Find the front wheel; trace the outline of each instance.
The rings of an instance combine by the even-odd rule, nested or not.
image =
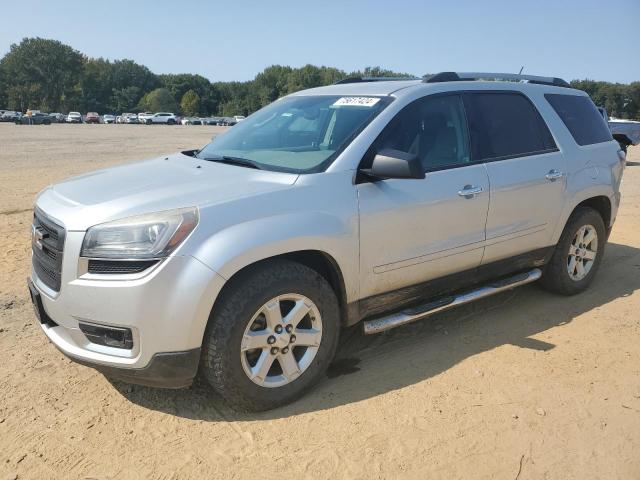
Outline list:
[[[564,295],[573,295],[584,291],[592,281],[602,260],[606,239],[606,232],[604,223],[600,213],[589,207],[579,207],[571,215],[556,247],[553,256],[544,269],[540,284],[546,289],[552,292]]]
[[[234,407],[252,411],[266,410],[286,404],[300,397],[319,380],[334,357],[339,336],[340,312],[336,295],[326,280],[313,270],[303,265],[285,260],[273,260],[250,268],[232,280],[212,312],[203,345],[202,372],[214,389]]]

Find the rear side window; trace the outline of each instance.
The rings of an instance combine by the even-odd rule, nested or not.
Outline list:
[[[567,127],[577,144],[582,146],[587,145],[605,142],[612,140],[612,136],[607,124],[590,98],[586,96],[567,95],[559,94],[545,94],[545,97]]]
[[[465,105],[467,112],[471,137],[471,142],[474,161],[491,160],[536,154],[548,151],[556,150],[556,146],[546,125],[530,100],[521,94],[508,92],[489,92],[487,93],[472,93],[465,95]]]

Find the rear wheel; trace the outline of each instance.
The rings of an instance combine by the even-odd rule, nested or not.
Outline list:
[[[586,207],[579,207],[573,213],[569,219],[550,261],[545,267],[540,283],[547,290],[564,295],[572,295],[584,291],[592,281],[602,260],[606,238],[605,226],[601,216],[596,210]]]
[[[242,409],[256,411],[274,408],[297,399],[317,382],[333,359],[338,341],[340,316],[337,298],[330,285],[315,271],[303,265],[285,260],[274,260],[250,268],[235,278],[222,295],[211,316],[203,344],[202,373],[215,390],[231,404]]]

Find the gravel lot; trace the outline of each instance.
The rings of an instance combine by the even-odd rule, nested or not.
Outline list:
[[[29,237],[32,202],[37,192],[50,183],[92,169],[202,145],[223,128],[194,126],[80,125],[20,126],[0,123],[0,353],[0,478],[129,478],[150,479],[203,478],[372,478],[623,479],[640,478],[640,163],[640,148],[631,149],[623,187],[623,203],[600,272],[590,290],[573,298],[556,297],[530,285],[378,336],[364,338],[357,328],[344,333],[339,360],[319,387],[299,402],[275,411],[255,415],[235,414],[201,384],[184,391],[166,391],[112,383],[93,370],[69,362],[46,340],[34,318],[25,283],[29,270]]]

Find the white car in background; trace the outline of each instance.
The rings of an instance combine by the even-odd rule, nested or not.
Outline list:
[[[180,123],[183,125],[202,125],[202,121],[200,118],[194,117],[186,117],[182,119]]]
[[[148,122],[146,121],[152,117],[153,117],[154,113],[152,112],[142,112],[137,115],[137,119],[138,123],[144,124]]]
[[[116,118],[115,116],[110,114],[105,114],[107,115],[103,115],[102,119],[103,123],[108,124],[112,124],[116,122]]]
[[[68,123],[83,123],[82,117],[81,113],[77,112],[70,112],[67,116],[66,121]]]
[[[175,125],[177,121],[175,114],[168,112],[159,112],[149,117],[151,118],[146,118],[144,123],[149,124],[158,124]]]
[[[124,114],[123,115],[123,121],[122,123],[130,124],[134,124],[141,123],[137,114],[131,113],[126,113]]]
[[[598,110],[608,125],[615,140],[619,143],[622,150],[626,153],[628,146],[640,144],[640,122],[626,119],[618,119],[609,116],[605,108],[598,106]]]
[[[246,117],[241,115],[238,115],[233,117],[236,123],[238,123],[244,120],[245,120]]]

